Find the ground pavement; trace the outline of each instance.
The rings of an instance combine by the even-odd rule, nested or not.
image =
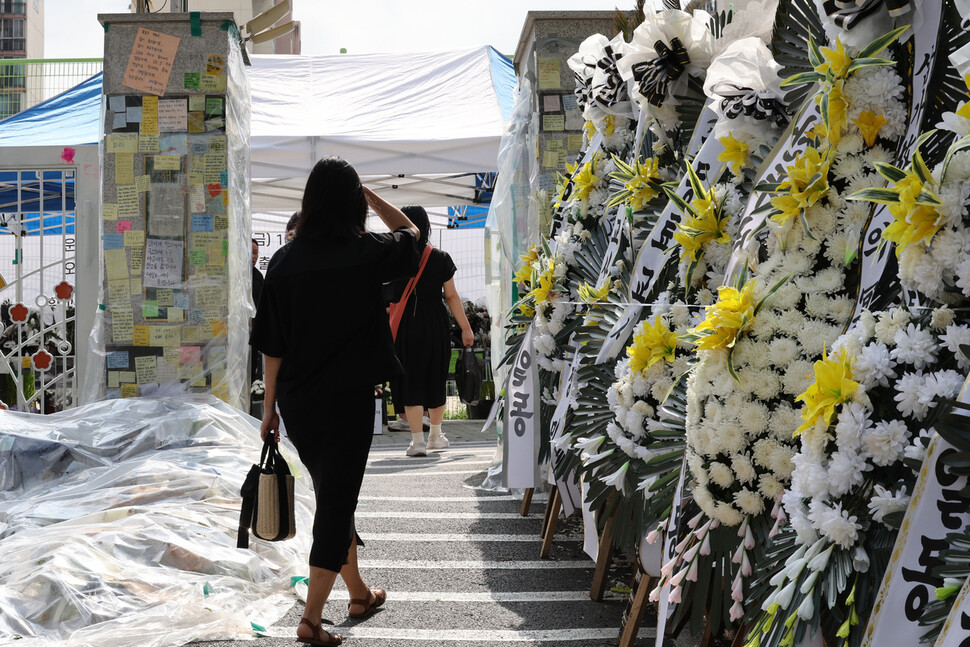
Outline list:
[[[546,497],[536,494],[529,517],[519,515],[520,501],[508,494],[477,490],[494,455],[496,442],[494,429],[481,434],[481,421],[445,421],[443,429],[452,442],[451,448],[418,459],[403,455],[410,433],[386,431],[375,439],[363,485],[357,516],[358,531],[367,545],[359,554],[361,570],[368,584],[384,586],[388,592],[387,606],[366,621],[352,621],[346,615],[348,595],[339,578],[323,615],[337,624],[334,630],[344,635],[344,645],[367,647],[411,647],[440,644],[457,647],[513,646],[584,647],[615,645],[626,596],[608,591],[604,602],[593,602],[588,595],[594,564],[582,551],[581,523],[563,524],[567,532],[558,533],[549,560],[539,560],[539,530]],[[197,643],[209,647],[274,647],[293,644],[302,605],[296,605],[266,636],[255,641]],[[636,647],[654,646],[653,630],[642,628]],[[610,583],[626,583],[630,572],[614,568]]]

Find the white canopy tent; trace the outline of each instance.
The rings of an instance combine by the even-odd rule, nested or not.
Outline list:
[[[298,209],[306,177],[318,158],[335,154],[351,162],[369,185],[394,204],[420,204],[426,207],[455,206],[474,203],[484,173],[494,172],[504,121],[511,106],[515,78],[511,63],[489,46],[469,50],[426,53],[314,56],[255,56],[249,74],[253,100],[252,131],[253,212],[291,212]]]

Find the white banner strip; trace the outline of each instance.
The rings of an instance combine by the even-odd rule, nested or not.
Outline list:
[[[518,489],[535,487],[538,481],[539,419],[539,393],[537,363],[534,345],[534,329],[531,324],[510,370],[507,389],[507,403],[505,409],[503,474],[506,478],[505,487]]]

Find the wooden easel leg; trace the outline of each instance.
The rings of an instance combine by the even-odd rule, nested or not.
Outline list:
[[[619,638],[618,647],[633,647],[641,624],[643,616],[649,604],[648,600],[650,592],[654,584],[652,578],[646,574],[642,574],[637,585],[631,607],[629,609],[625,624],[622,632]]]
[[[522,502],[520,512],[521,516],[525,517],[528,516],[534,491],[534,488],[527,488],[525,491]]]
[[[561,497],[557,488],[553,488],[553,492],[547,509],[547,517],[542,536],[543,540],[540,552],[540,558],[545,559],[549,557],[554,536],[558,520],[559,513],[562,507],[562,502]]]
[[[709,617],[703,636],[699,645],[699,647],[709,647],[712,643],[712,631]]]
[[[601,601],[603,597],[608,580],[608,574],[612,559],[613,550],[612,539],[614,516],[612,513],[607,522],[599,541],[599,549],[592,584],[590,591],[590,597],[595,601]]]
[[[743,647],[744,643],[745,635],[747,630],[746,626],[742,623],[739,627],[731,644],[731,647]]]
[[[550,493],[544,510],[542,523],[540,531],[540,538],[544,538],[545,536],[549,521],[550,514],[554,504],[555,496],[558,490],[556,486],[552,484]]]

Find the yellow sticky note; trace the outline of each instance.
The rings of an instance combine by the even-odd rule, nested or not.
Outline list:
[[[205,168],[204,175],[204,182],[207,184],[219,184],[221,179],[221,173],[226,171],[226,156],[224,152],[218,153],[209,152],[204,157]]]
[[[135,357],[136,378],[137,384],[145,384],[157,381],[157,370],[156,357],[153,355],[149,356]]]
[[[105,250],[105,265],[106,277],[108,281],[120,279],[128,279],[128,263],[126,250],[122,249]]]
[[[157,153],[160,149],[160,140],[158,134],[154,135],[141,135],[139,139],[137,152],[144,153]]]
[[[134,326],[134,332],[133,346],[149,346],[149,330],[150,326],[143,325]]]
[[[156,155],[154,158],[154,170],[180,170],[181,166],[181,156],[173,155]]]
[[[228,206],[229,204],[229,193],[228,189],[224,189],[222,193],[222,200],[223,206]]]
[[[158,288],[156,291],[156,299],[159,306],[168,307],[174,305],[174,297],[173,290],[169,288]]]
[[[182,344],[196,344],[200,342],[199,335],[198,326],[184,326],[182,329]]]
[[[557,151],[563,148],[563,139],[554,138],[546,141],[546,149],[549,151]]]
[[[177,326],[149,326],[149,345],[153,346],[172,347],[178,347],[181,343],[180,328]]]
[[[108,305],[122,304],[130,308],[131,293],[130,290],[130,284],[128,280],[123,279],[119,280],[111,280],[107,281],[108,289]]]
[[[545,168],[554,168],[558,167],[559,155],[558,151],[546,151],[543,156],[542,161],[542,166]]]
[[[204,111],[205,103],[205,95],[190,95],[188,101],[188,110],[192,112],[199,112]]]
[[[178,363],[180,358],[180,352],[178,348],[166,347],[163,350],[163,357],[165,361]]]
[[[134,168],[133,153],[117,153],[114,158],[115,164],[115,181],[117,185],[134,184]]]
[[[138,146],[138,133],[114,133],[105,136],[105,152],[115,154],[136,153]]]
[[[118,371],[110,371],[107,373],[108,383],[108,388],[119,388],[120,384],[120,376]]]
[[[137,385],[124,383],[120,385],[120,394],[122,398],[130,398],[137,397]]]
[[[582,134],[568,134],[567,137],[567,150],[571,152],[579,151],[582,146]]]
[[[226,137],[223,135],[217,135],[210,137],[209,142],[209,148],[210,152],[226,152]]]
[[[184,320],[184,310],[181,308],[167,307],[167,320],[171,322],[180,322]]]
[[[135,177],[135,182],[136,192],[143,193],[150,191],[151,187],[151,181],[150,176],[146,174]]]
[[[132,277],[130,281],[132,294],[141,294],[142,290],[142,279],[139,277]]]
[[[226,323],[224,320],[219,320],[215,321],[211,321],[210,326],[212,333],[213,337],[217,337],[225,335],[227,330]]]
[[[157,358],[157,381],[160,383],[168,383],[178,381],[178,375],[177,373],[178,365],[177,361],[173,361],[159,357]]]
[[[140,133],[143,135],[158,135],[158,97],[145,95],[142,101],[142,121],[140,127]]]
[[[102,215],[105,220],[118,220],[118,204],[102,204]]]
[[[127,230],[123,233],[124,239],[123,243],[125,247],[144,247],[145,243],[144,232],[143,230]],[[134,252],[133,254],[132,265],[134,265]]]
[[[131,247],[130,270],[133,274],[141,276],[144,262],[144,246]]]
[[[124,307],[112,308],[110,311],[110,322],[112,329],[112,341],[117,344],[126,343],[131,343],[133,339],[133,313],[130,307]]]

